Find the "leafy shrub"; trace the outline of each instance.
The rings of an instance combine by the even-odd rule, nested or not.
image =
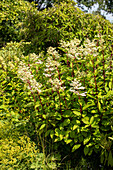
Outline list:
[[[52,153],[46,156],[44,152],[43,153],[39,152],[42,149],[38,150],[35,143],[31,141],[29,137],[27,137],[25,128],[24,127],[22,131],[19,127],[20,126],[16,126],[18,122],[17,120],[16,125],[15,125],[13,117],[10,121],[7,117],[7,120],[0,119],[0,161],[0,168],[5,170],[6,169],[55,169],[57,168],[59,164],[57,163],[60,158],[58,154]],[[38,146],[38,148],[42,148],[40,147]]]
[[[58,47],[61,39],[67,41],[69,41],[75,37],[81,40],[81,44],[87,37],[91,40],[93,39],[95,35],[97,35],[99,31],[100,33],[105,35],[106,33],[106,41],[108,36],[112,36],[113,32],[113,25],[110,24],[110,22],[104,19],[100,16],[99,15],[95,16],[91,14],[86,14],[73,5],[77,4],[72,1],[67,1],[69,2],[62,2],[59,4],[54,5],[52,8],[46,9],[42,11],[38,11],[30,10],[26,16],[25,22],[23,26],[24,30],[22,31],[23,37],[26,41],[30,41],[31,43],[31,52],[35,52],[37,53],[41,50],[47,51],[47,48],[50,46],[54,47]]]
[[[26,136],[19,136],[21,137],[14,139],[16,138],[11,138],[1,139],[0,142],[0,168],[3,169],[30,169],[31,163],[35,161],[37,156],[38,150],[36,150],[36,147],[34,143],[30,141],[30,139]]]
[[[4,46],[7,42],[14,41],[20,41],[20,40],[19,33],[20,35],[20,30],[22,27],[21,25],[24,20],[25,17],[28,10],[29,10],[34,7],[33,6],[33,5],[26,1],[22,0],[2,0],[0,4],[1,5],[0,8],[0,26],[1,24],[0,29],[0,36],[1,34],[0,42],[0,47]]]
[[[38,142],[38,137],[41,135],[47,139],[52,140],[54,147],[57,143],[57,148],[64,142],[68,147],[72,149],[72,152],[76,153],[76,152],[90,156],[97,152],[101,158],[101,162],[107,164],[112,167],[113,165],[112,151],[113,147],[111,138],[113,137],[113,115],[112,117],[113,109],[113,103],[112,99],[113,95],[113,90],[112,88],[113,84],[112,53],[113,47],[111,39],[105,43],[105,35],[98,34],[92,42],[87,38],[81,46],[81,40],[75,39],[69,42],[61,41],[59,49],[65,53],[62,57],[55,48],[50,47],[47,52],[47,55],[39,54],[40,55],[30,54],[27,56],[22,55],[18,62],[14,65],[13,69],[9,64],[10,58],[2,56],[1,68],[1,73],[0,77],[1,83],[0,91],[1,95],[0,105],[0,112],[1,114],[5,113],[4,119],[16,117],[15,113],[18,113],[19,117],[18,121],[22,120],[26,121],[25,127],[32,140],[36,139]],[[16,121],[12,121],[17,125]],[[48,146],[48,144],[44,144],[44,146]]]
[[[0,52],[0,91],[0,101],[3,105],[0,106],[1,115],[0,113],[0,115],[2,120],[8,119],[9,121],[11,120],[14,122],[16,122],[16,127],[18,122],[18,126],[22,125],[21,126],[22,130],[23,129],[22,124],[26,124],[26,121],[28,120],[22,120],[23,117],[24,119],[24,115],[21,114],[24,108],[20,108],[19,110],[20,104],[18,107],[19,102],[17,101],[22,101],[24,96],[24,92],[21,90],[24,89],[22,84],[21,81],[18,80],[16,76],[17,75],[17,71],[18,65],[21,60],[21,58],[25,52],[23,51],[25,45],[26,47],[27,43],[22,42],[18,43],[14,42],[15,43],[11,42],[12,43],[8,43],[6,47],[1,49]],[[4,104],[4,99],[6,102],[5,106]],[[14,91],[17,89],[16,94]],[[21,118],[22,122],[20,120]],[[22,107],[22,104],[21,105]]]

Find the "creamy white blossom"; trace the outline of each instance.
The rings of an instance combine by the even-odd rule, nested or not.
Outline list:
[[[28,85],[28,89],[32,92],[38,91],[40,94],[41,90],[42,85],[36,81],[34,77],[31,73],[31,72],[30,68],[26,66],[23,62],[20,62],[20,64],[17,72],[18,76],[22,81]]]
[[[43,74],[44,76],[49,77],[50,77],[56,73],[54,73],[49,74],[43,73]]]
[[[53,67],[58,66],[56,67],[60,66],[60,63],[52,58],[53,57],[49,56],[46,61],[46,67]]]
[[[56,70],[54,69],[56,68],[51,67],[49,68],[44,69],[45,72],[52,71]]]
[[[43,53],[41,53],[38,55],[34,54],[36,53],[31,53],[30,55],[29,53],[28,59],[29,57],[29,62],[33,62],[32,63],[31,65],[38,64],[42,64],[43,63],[41,59],[39,59],[43,57]]]
[[[54,92],[55,91],[60,89],[64,91],[64,89],[67,88],[62,86],[63,81],[62,83],[58,78],[52,80],[51,78],[48,82],[50,82],[52,84]]]
[[[73,86],[68,90],[78,95],[85,96],[86,96],[86,93],[88,92],[80,93],[79,90],[84,90],[86,88],[82,86],[80,82],[79,84],[79,80],[78,82],[76,79],[75,77],[74,82],[73,80],[70,84],[70,86]]]
[[[56,58],[55,59],[61,58],[60,57],[60,56],[58,52],[57,53],[56,48],[50,47],[49,47],[47,51],[47,53],[50,55],[54,55],[52,56]]]

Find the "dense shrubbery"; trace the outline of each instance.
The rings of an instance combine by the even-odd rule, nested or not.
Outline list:
[[[0,168],[5,170],[10,169],[21,169],[19,170],[26,169],[31,169],[33,163],[36,163],[38,156],[38,152],[34,143],[30,141],[30,139],[26,136],[19,136],[19,137],[15,139],[13,135],[13,138],[7,138],[0,140],[0,146],[1,144],[0,151]]]
[[[24,25],[23,36],[26,40],[31,42],[31,46],[32,52],[39,52],[36,50],[42,50],[46,51],[49,46],[56,47],[58,47],[61,39],[67,41],[71,40],[75,37],[79,39],[83,42],[88,37],[91,41],[94,37],[94,36],[98,34],[98,32],[102,32],[100,33],[106,35],[106,42],[108,38],[108,35],[111,36],[113,35],[113,25],[110,24],[110,22],[104,19],[100,16],[99,15],[95,16],[91,14],[86,14],[77,8],[76,8],[70,3],[63,2],[59,5],[56,5],[52,8],[41,11],[42,12],[36,11],[35,12],[32,10],[28,11],[28,13],[26,17]]]
[[[95,41],[91,42],[87,39],[82,47],[80,41],[76,39],[67,44],[64,42],[61,43],[61,48],[65,49],[65,56],[60,56],[57,51],[51,47],[45,57],[42,53],[38,56],[34,54],[29,54],[28,56],[14,57],[11,63],[10,58],[2,53],[1,61],[3,70],[1,76],[1,113],[2,119],[10,118],[16,125],[21,127],[23,123],[25,128],[31,139],[37,143],[42,135],[45,139],[45,146],[48,139],[48,135],[53,139],[51,140],[57,144],[58,149],[64,142],[72,148],[72,152],[79,148],[84,150],[84,154],[91,156],[94,152],[102,154],[101,162],[103,163],[103,160],[108,162],[108,165],[112,165],[112,124],[113,114],[112,104],[113,106],[112,99],[113,95],[112,90],[112,45],[103,49],[104,42],[101,36],[95,39]],[[108,54],[108,50],[110,50],[110,54]],[[53,143],[53,148],[56,147]]]
[[[113,166],[113,146],[112,142],[113,138],[113,57],[113,45],[112,41],[113,25],[99,16],[94,16],[89,14],[85,14],[76,8],[69,3],[62,3],[50,9],[38,12],[34,7],[28,9],[26,17],[22,19],[23,25],[20,33],[17,33],[17,37],[21,35],[21,39],[25,41],[15,42],[10,42],[0,50],[0,126],[2,127],[0,130],[0,153],[0,168],[5,169],[17,168],[20,169],[57,169],[58,167],[66,169],[84,167],[86,170],[88,166],[97,170],[100,164],[107,169]],[[8,33],[11,35],[10,28]],[[5,4],[3,0],[1,5]],[[14,38],[16,41],[20,39]],[[36,144],[37,149],[34,148]]]
[[[14,41],[20,41],[20,30],[22,27],[22,22],[23,22],[26,15],[27,15],[27,11],[31,10],[33,7],[35,11],[36,9],[34,7],[33,3],[31,4],[26,1],[22,0],[14,1],[16,0],[2,0],[0,4],[0,35],[1,35],[0,40],[0,47],[5,46],[7,42]]]

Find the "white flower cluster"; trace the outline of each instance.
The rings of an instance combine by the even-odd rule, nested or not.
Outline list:
[[[75,80],[77,79],[75,77],[74,82],[73,80],[71,84],[70,82],[70,86],[72,86],[72,88],[70,88],[70,91],[78,95],[82,96],[86,96],[86,93],[88,92],[80,93],[79,94],[79,90],[84,90],[86,88],[80,85],[82,84],[78,82],[80,81]]]
[[[80,42],[80,40],[79,40],[75,38],[76,39],[70,40],[72,41],[65,43],[67,42],[61,41],[60,45],[61,43],[61,47],[65,48],[67,52],[67,53],[66,55],[72,60],[76,58],[78,60],[80,60],[83,55],[87,56],[88,54],[92,54],[94,57],[98,55],[97,49],[98,51],[99,47],[96,46],[95,40],[92,41],[92,42],[87,38],[84,43],[85,48],[84,49],[83,45],[79,46]]]
[[[53,90],[56,91],[60,89],[64,91],[64,89],[67,87],[62,87],[62,82],[57,78],[53,80],[51,79],[47,82],[50,82],[53,86]]]
[[[61,43],[61,47],[65,48],[72,47],[76,47],[80,44],[80,40],[75,38],[69,42],[66,42],[62,40],[61,41],[60,45]]]
[[[57,59],[61,57],[60,56],[58,52],[57,53],[56,48],[50,47],[49,47],[47,51],[48,54],[54,56],[56,60]]]
[[[74,58],[75,60],[75,58],[79,60],[80,59],[79,55],[80,57],[81,51],[79,49],[78,45],[80,44],[80,40],[77,39],[75,37],[73,41],[72,39],[71,41],[66,43],[65,41],[61,41],[60,45],[61,43],[61,47],[65,48],[67,52],[67,54],[66,54],[69,58],[73,60]]]
[[[59,65],[60,67],[60,63],[52,58],[52,56],[49,56],[46,61],[46,68],[44,69],[45,73],[42,74],[46,76],[46,77],[50,77],[55,74],[55,70],[56,70]],[[51,72],[54,71],[54,73]]]
[[[85,49],[84,47],[83,54],[86,56],[89,54],[93,55],[95,58],[98,54],[97,50],[100,48],[96,46],[95,40],[92,41],[92,42],[87,38],[84,43]]]
[[[30,54],[29,55],[29,61],[31,61],[35,64],[42,64],[42,61],[40,60],[40,56],[41,58],[43,54],[41,53],[38,55],[34,54],[36,53],[32,53]]]
[[[17,72],[18,76],[22,81],[28,85],[28,87],[26,88],[30,89],[31,93],[32,92],[38,91],[39,94],[41,91],[41,89],[40,89],[42,85],[35,80],[33,75],[32,75],[29,67],[28,67],[21,61]]]
[[[61,64],[59,62],[55,60],[50,56],[49,56],[46,61],[46,67],[50,68],[54,68],[56,65],[57,67]]]
[[[42,74],[46,77],[50,77],[49,78],[56,73],[52,73],[48,74],[44,73]]]

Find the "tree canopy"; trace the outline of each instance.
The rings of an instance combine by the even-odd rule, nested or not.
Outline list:
[[[100,14],[100,10],[104,10],[109,13],[112,13],[113,15],[113,1],[111,0],[76,0],[76,1],[78,4],[78,6],[84,5],[90,9],[90,7],[91,9],[93,5],[98,3],[99,6],[96,12]],[[49,7],[52,7],[52,4],[55,3],[59,3],[63,1],[64,0],[27,0],[30,2],[34,1],[34,2],[38,4],[38,10],[42,10]],[[68,1],[70,0],[65,0],[65,2]],[[83,7],[82,8],[84,11]]]

